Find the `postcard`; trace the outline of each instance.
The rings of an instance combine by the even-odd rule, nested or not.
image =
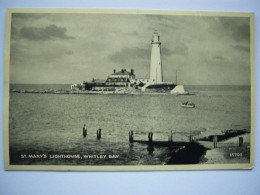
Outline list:
[[[254,13],[208,12],[199,12],[160,10],[63,9],[17,9],[7,9],[6,20],[4,82],[4,157],[6,170],[115,171],[193,170],[218,169],[252,169],[254,160],[254,122],[255,112],[254,17]]]

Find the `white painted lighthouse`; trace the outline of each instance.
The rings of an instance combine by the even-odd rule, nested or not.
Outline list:
[[[163,82],[162,62],[161,53],[161,46],[160,37],[157,31],[155,31],[153,35],[153,38],[151,44],[152,45],[151,49],[151,53],[150,72],[150,78],[148,82],[142,87],[142,91],[146,91],[148,88],[148,91],[157,93],[167,92],[168,90],[172,90],[175,86],[175,85],[172,81],[171,83],[167,82]]]
[[[151,56],[150,73],[150,78],[149,83],[158,84],[163,82],[162,66],[161,51],[161,46],[160,37],[157,31],[155,31],[153,35],[153,38],[151,44],[152,45],[151,52]]]

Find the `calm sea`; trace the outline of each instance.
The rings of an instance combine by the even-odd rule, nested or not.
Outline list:
[[[96,164],[117,164],[121,165],[138,164],[165,164],[169,158],[167,154],[167,148],[155,148],[151,153],[146,146],[138,143],[130,144],[128,140],[128,134],[130,130],[134,130],[134,139],[147,140],[147,135],[151,130],[154,134],[153,139],[167,141],[171,130],[173,134],[173,141],[187,141],[190,134],[199,137],[218,133],[228,129],[250,129],[250,86],[183,86],[186,90],[195,94],[187,96],[159,95],[102,95],[74,94],[48,94],[10,93],[9,142],[10,140],[11,164],[18,164]],[[69,89],[70,85],[11,85],[11,89]],[[108,155],[103,160],[90,156],[83,159],[71,158],[49,158],[56,154],[71,154],[90,155]],[[181,104],[186,101],[196,103],[196,108],[192,109],[182,108]],[[85,139],[82,135],[82,128],[85,123],[89,133]],[[96,140],[96,130],[102,128],[102,136],[101,140]],[[48,156],[47,158],[37,157],[36,154],[43,154]],[[107,158],[109,154],[112,158]]]

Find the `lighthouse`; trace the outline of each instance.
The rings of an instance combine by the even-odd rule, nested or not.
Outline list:
[[[162,62],[161,51],[161,46],[160,37],[157,31],[155,31],[153,35],[152,41],[151,44],[151,53],[150,72],[150,76],[149,81],[141,88],[143,92],[144,91],[155,93],[160,93],[169,91],[173,89],[176,85],[172,82],[163,82]]]
[[[161,46],[160,37],[157,31],[155,31],[153,35],[153,38],[151,44],[152,45],[151,50],[151,55],[150,72],[150,78],[149,83],[158,84],[162,83],[163,81],[162,67],[161,50]]]

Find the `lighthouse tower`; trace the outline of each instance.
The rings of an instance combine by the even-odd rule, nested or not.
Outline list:
[[[157,31],[155,31],[153,35],[153,38],[151,43],[152,47],[151,50],[151,56],[150,73],[150,78],[149,83],[158,84],[163,82],[162,66],[161,51],[161,47],[160,36],[159,36]]]

